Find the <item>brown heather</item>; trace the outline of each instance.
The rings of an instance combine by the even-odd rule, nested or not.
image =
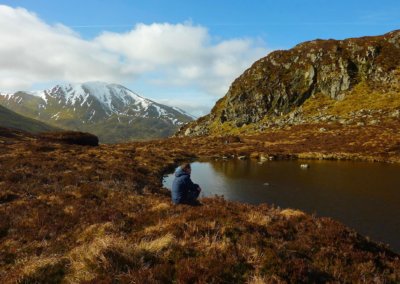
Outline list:
[[[283,210],[264,204],[257,206],[226,201],[219,197],[203,199],[201,207],[171,206],[169,192],[162,187],[162,176],[180,162],[201,159],[244,155],[255,158],[268,155],[277,158],[336,158],[400,162],[400,136],[398,123],[377,126],[355,127],[336,125],[324,126],[327,131],[319,132],[319,125],[301,126],[267,132],[258,135],[235,137],[179,138],[113,145],[88,146],[70,145],[45,138],[0,128],[0,283],[237,283],[336,282],[394,283],[400,281],[400,257],[383,245],[375,243],[330,218],[317,218],[292,209]]]

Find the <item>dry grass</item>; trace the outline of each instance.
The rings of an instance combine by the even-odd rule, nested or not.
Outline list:
[[[305,213],[301,211],[292,209],[285,209],[283,210],[279,213],[287,218],[292,218],[301,217],[305,216]]]
[[[140,251],[144,251],[149,252],[153,254],[157,254],[159,253],[164,249],[172,244],[174,240],[174,236],[168,233],[167,235],[161,237],[154,240],[143,240],[139,242],[136,246],[136,249]]]
[[[131,245],[125,240],[121,238],[110,236],[96,237],[93,241],[84,244],[75,248],[68,254],[68,258],[71,260],[70,271],[66,279],[67,282],[74,283],[79,283],[83,281],[89,281],[95,279],[99,272],[103,271],[103,273],[110,269],[111,273],[112,265],[109,253],[120,254],[120,258],[125,258],[125,262],[133,262],[134,251]]]
[[[189,139],[178,138],[136,143],[91,147],[61,144],[53,141],[44,141],[18,132],[1,135],[0,162],[0,283],[42,283],[51,280],[55,283],[116,283],[222,283],[348,282],[364,281],[393,282],[400,281],[400,258],[382,245],[375,244],[339,223],[329,219],[313,217],[294,210],[282,210],[265,205],[255,206],[225,201],[221,198],[204,198],[200,207],[171,206],[169,191],[162,188],[162,175],[182,161],[205,158],[237,157],[241,155],[257,158],[264,156],[279,159],[313,155],[317,158],[345,157],[355,159],[374,159],[382,161],[400,161],[399,133],[397,124],[384,127],[344,128],[331,126],[326,133],[318,133],[318,127],[301,127],[242,137],[216,137]],[[278,143],[293,140],[307,143]]]
[[[163,211],[167,210],[171,208],[171,204],[167,203],[163,203],[165,202],[161,203],[160,203],[153,206],[150,210],[153,211]]]
[[[266,213],[256,212],[253,211],[248,213],[248,222],[262,226],[267,226],[271,221],[271,217],[265,214]]]
[[[47,282],[51,279],[52,282],[55,283],[61,282],[64,277],[66,272],[65,267],[69,264],[68,260],[57,255],[53,256],[45,257],[34,257],[30,259],[24,265],[18,280],[18,283],[42,283]]]

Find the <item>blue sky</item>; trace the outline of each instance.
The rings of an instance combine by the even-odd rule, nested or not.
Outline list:
[[[289,0],[273,1],[189,1],[121,1],[88,0],[82,1],[14,0],[0,2],[0,22],[0,36],[6,39],[0,45],[0,63],[0,90],[7,90],[48,87],[57,82],[88,80],[105,80],[123,84],[142,95],[162,102],[180,106],[196,115],[205,114],[213,105],[216,100],[224,95],[230,83],[257,59],[276,49],[288,49],[303,41],[319,38],[325,39],[330,38],[341,39],[360,36],[381,34],[400,28],[400,1],[311,1]],[[23,54],[24,64],[18,67],[18,60],[11,61],[12,52],[24,45],[32,47],[31,54],[21,49],[18,54]],[[15,34],[21,35],[16,40]]]

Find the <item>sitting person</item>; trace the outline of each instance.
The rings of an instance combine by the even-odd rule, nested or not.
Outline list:
[[[191,167],[189,163],[185,163],[178,168],[175,173],[175,178],[172,185],[172,202],[175,204],[184,204],[195,205],[199,204],[197,199],[201,191],[201,189],[199,185],[193,183],[190,177],[191,171]]]

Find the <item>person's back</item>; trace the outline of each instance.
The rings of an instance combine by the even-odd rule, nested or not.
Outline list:
[[[197,203],[197,199],[200,193],[201,189],[198,185],[193,183],[190,178],[191,170],[190,164],[184,164],[179,167],[175,173],[175,178],[172,185],[172,202],[175,204],[189,204],[193,205]]]

